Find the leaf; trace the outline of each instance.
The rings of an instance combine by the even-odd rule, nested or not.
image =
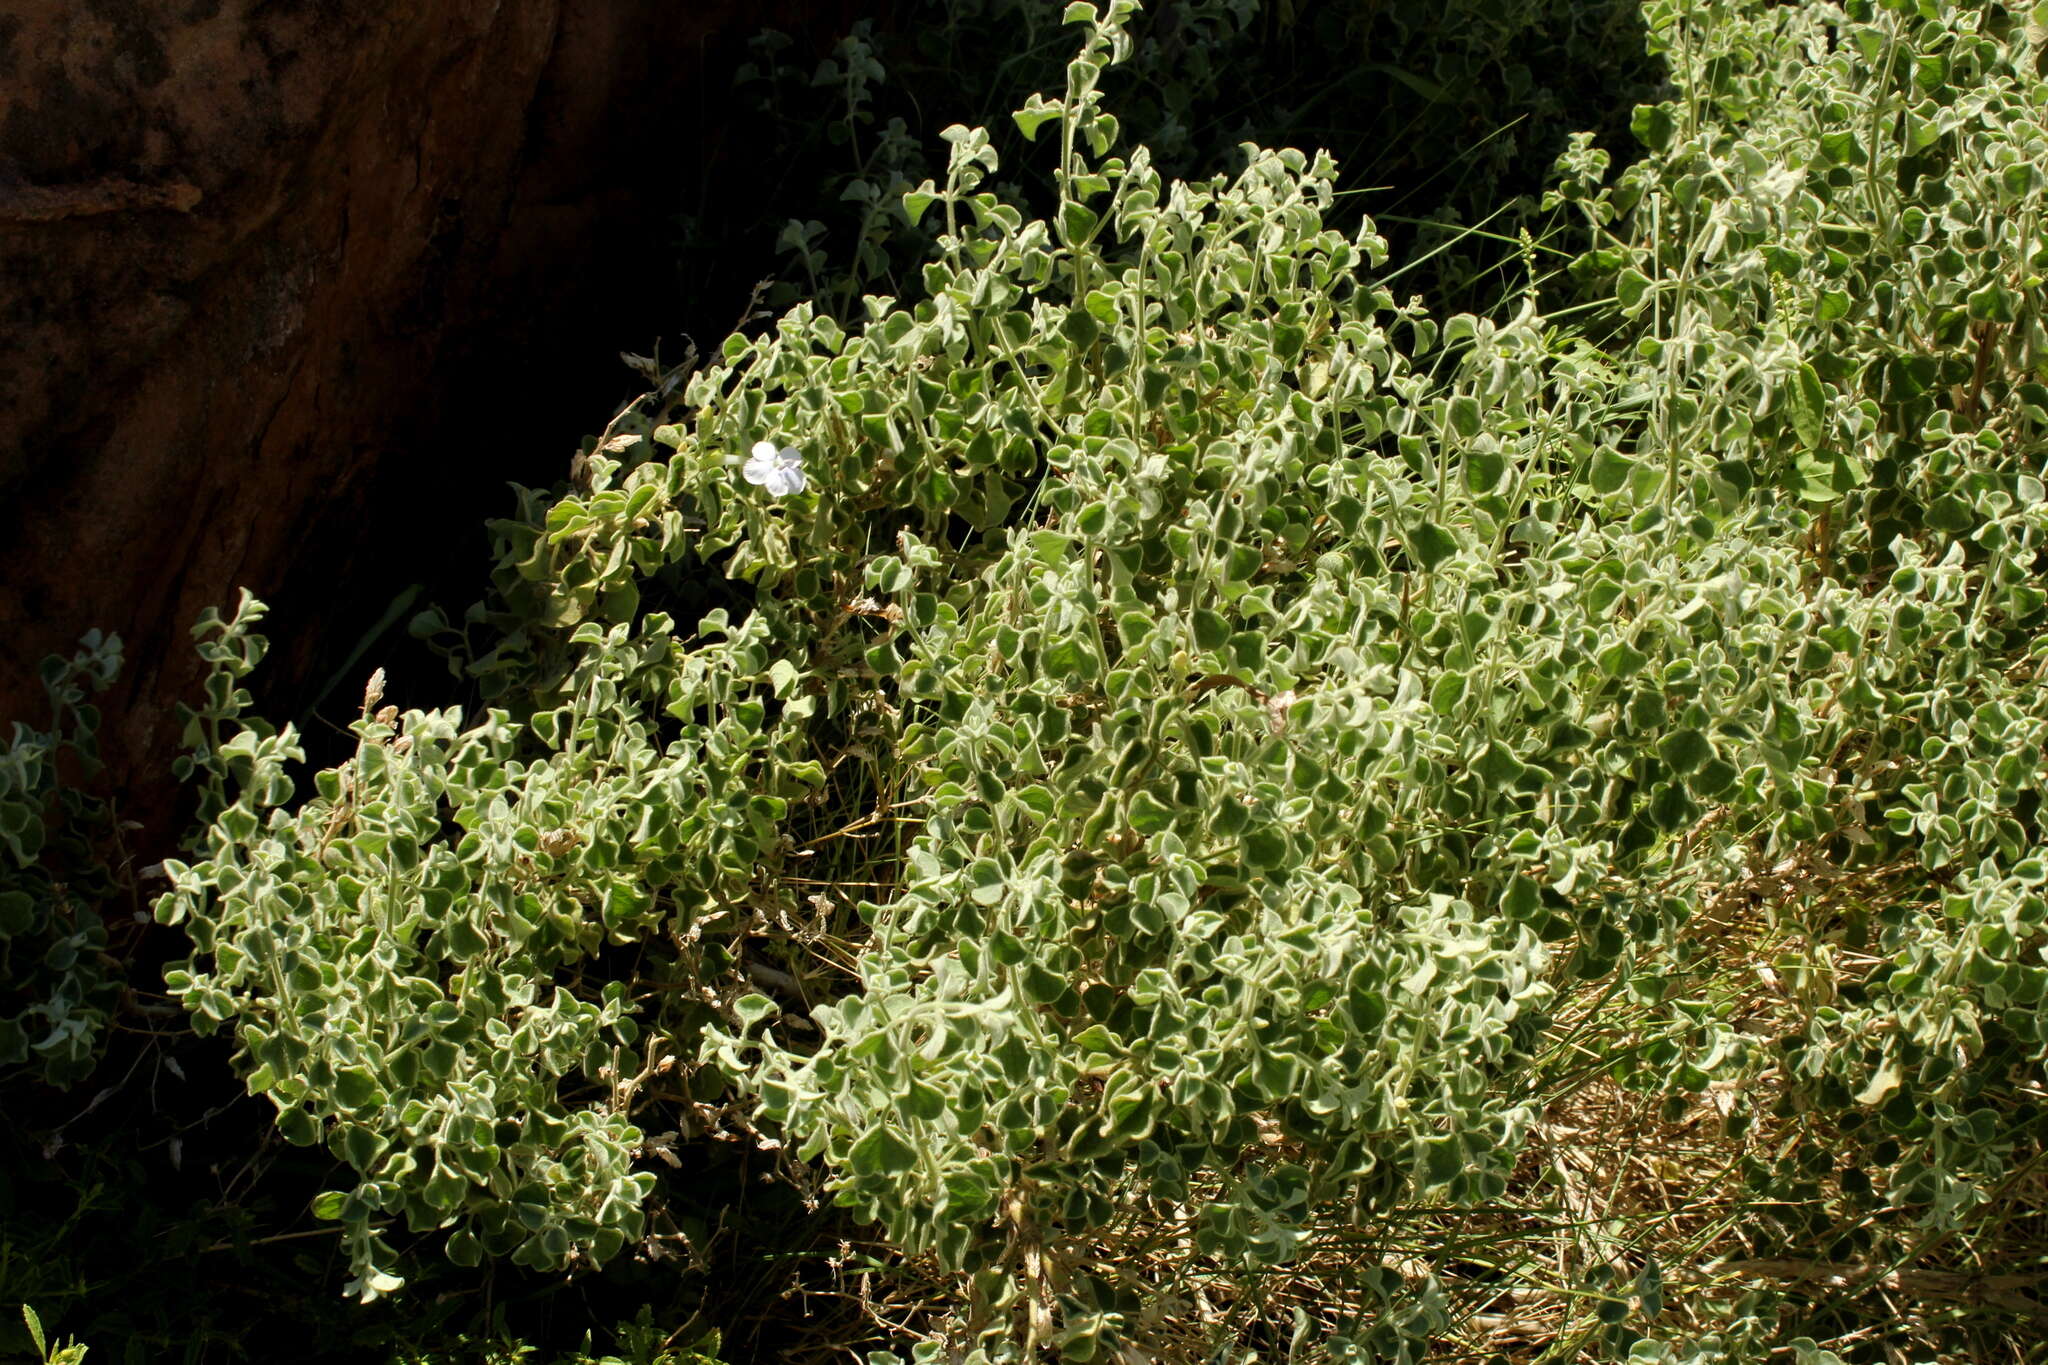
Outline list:
[[[1617,492],[1626,485],[1633,463],[1628,457],[1612,447],[1602,446],[1596,452],[1588,470],[1588,481],[1595,493],[1605,496]]]
[[[1368,63],[1359,69],[1386,75],[1396,80],[1430,104],[1445,104],[1453,102],[1455,97],[1441,85],[1404,68],[1386,63]]]
[[[1621,271],[1617,278],[1616,289],[1617,300],[1624,309],[1633,312],[1638,309],[1651,287],[1651,281],[1648,276],[1633,267],[1628,267]]]
[[[1467,452],[1464,458],[1464,479],[1467,490],[1475,496],[1486,496],[1499,489],[1506,475],[1507,463],[1505,455],[1497,450],[1475,450]]]
[[[969,869],[970,898],[978,904],[993,905],[1001,901],[1007,889],[1007,882],[1000,865],[991,859],[983,858],[977,860]]]
[[[1059,219],[1062,242],[1070,247],[1080,246],[1089,240],[1100,223],[1100,217],[1095,211],[1075,201],[1069,200],[1061,205]]]
[[[1808,451],[1817,451],[1821,449],[1826,408],[1826,392],[1816,371],[1810,363],[1802,363],[1797,372],[1794,384],[1786,391],[1790,419],[1796,436]]]
[[[1287,860],[1290,852],[1289,842],[1284,833],[1267,828],[1252,831],[1244,837],[1243,846],[1247,865],[1256,869],[1267,870],[1278,868]]]
[[[1100,333],[1100,323],[1084,308],[1070,306],[1062,322],[1061,333],[1078,348],[1085,349],[1093,344]]]
[[[1676,133],[1676,119],[1670,103],[1640,104],[1634,107],[1630,123],[1631,132],[1645,146],[1654,151],[1664,151]]]
[[[1533,879],[1521,873],[1516,873],[1511,877],[1503,895],[1502,907],[1509,917],[1519,922],[1531,922],[1537,918],[1541,910],[1540,887]]]
[[[945,1113],[945,1098],[937,1088],[921,1080],[913,1079],[903,1097],[900,1106],[902,1112],[913,1118],[929,1122],[937,1120]]]
[[[1621,678],[1631,676],[1642,669],[1648,661],[1648,656],[1637,650],[1628,641],[1616,641],[1598,654],[1598,665],[1608,677]]]
[[[41,1356],[47,1357],[48,1349],[43,1327],[38,1316],[32,1307],[24,1303],[22,1307],[22,1314],[27,1329]]]
[[[1837,165],[1861,165],[1866,159],[1866,153],[1853,132],[1846,130],[1834,130],[1820,134],[1819,143],[1824,158]]]
[[[1954,535],[1959,535],[1972,529],[1976,522],[1974,510],[1970,504],[1954,494],[1944,494],[1928,507],[1924,515],[1925,524],[1932,529]]]
[[[1887,1055],[1882,1063],[1865,1086],[1855,1096],[1856,1104],[1867,1107],[1874,1107],[1883,1103],[1901,1085],[1902,1071],[1895,1056]]]
[[[1478,436],[1482,425],[1482,414],[1478,400],[1470,395],[1459,395],[1451,400],[1449,406],[1449,419],[1451,427],[1462,437],[1469,439]]]
[[[1062,101],[1046,101],[1041,94],[1034,93],[1027,100],[1024,108],[1013,113],[1013,120],[1027,141],[1035,141],[1038,131],[1045,123],[1059,119],[1065,113]]]
[[[1686,773],[1698,768],[1713,755],[1713,748],[1706,735],[1697,729],[1687,728],[1675,731],[1658,743],[1658,752],[1664,762],[1676,772]]]
[[[916,1163],[916,1151],[888,1126],[879,1124],[853,1145],[847,1162],[855,1175],[899,1175],[912,1170]]]
[[[1155,835],[1171,827],[1174,822],[1174,811],[1147,791],[1140,791],[1131,798],[1128,813],[1131,828],[1141,835]]]
[[[1045,671],[1055,677],[1072,678],[1093,675],[1093,656],[1078,638],[1070,638],[1054,641],[1046,647],[1042,659]]]
[[[472,1268],[481,1263],[483,1252],[482,1243],[475,1233],[465,1228],[460,1228],[450,1234],[445,1245],[445,1252],[451,1262],[459,1267]]]
[[[21,891],[0,892],[0,938],[16,937],[26,933],[34,921],[35,902],[29,893]]]
[[[940,197],[932,180],[927,179],[918,187],[903,194],[902,203],[908,222],[915,228],[924,214]],[[661,436],[657,430],[657,440]]]
[[[364,1067],[349,1067],[337,1071],[334,1088],[335,1098],[343,1109],[353,1110],[370,1108],[382,1103],[385,1096],[374,1075]]]
[[[1411,545],[1418,561],[1424,570],[1433,571],[1456,553],[1459,543],[1445,528],[1431,521],[1419,522],[1410,536]]]
[[[1490,743],[1480,754],[1474,764],[1474,770],[1495,790],[1504,789],[1516,781],[1523,773],[1524,766],[1510,750],[1498,743]]]
[[[1462,1155],[1454,1138],[1431,1140],[1423,1144],[1422,1163],[1422,1183],[1427,1187],[1443,1186],[1456,1178],[1463,1169]]]
[[[1467,677],[1463,672],[1447,671],[1440,675],[1430,689],[1429,706],[1435,714],[1448,718],[1455,714],[1464,698],[1467,687]]]
[[[1114,1055],[1118,1050],[1108,1028],[1097,1022],[1073,1037],[1072,1046],[1083,1055]]]

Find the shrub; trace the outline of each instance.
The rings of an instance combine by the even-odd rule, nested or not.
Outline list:
[[[171,872],[159,918],[191,927],[196,957],[171,980],[204,1027],[232,1027],[244,1070],[294,1142],[326,1142],[354,1175],[319,1208],[342,1223],[365,1297],[398,1285],[389,1231],[441,1232],[457,1261],[602,1262],[642,1236],[647,1114],[784,1145],[933,1286],[922,1358],[1084,1358],[1125,1345],[1204,1358],[1309,1341],[1337,1358],[1415,1358],[1525,1269],[1536,1232],[1495,1232],[1484,1276],[1370,1240],[1419,1207],[1455,1218],[1549,1189],[1520,1158],[1555,1109],[1600,1080],[1683,1118],[1710,1106],[1755,1199],[1728,1216],[1751,1246],[1885,1261],[1999,1232],[2002,1184],[2038,1157],[2043,993],[2044,500],[2040,33],[1997,9],[1659,0],[1645,11],[1675,94],[1635,112],[1647,156],[1612,185],[1590,140],[1563,157],[1554,204],[1582,213],[1588,245],[1570,267],[1607,305],[1546,314],[1545,244],[1522,240],[1523,287],[1496,316],[1437,316],[1387,289],[1376,229],[1333,230],[1331,159],[1251,147],[1236,177],[1168,183],[1103,106],[1101,75],[1130,51],[1128,0],[1067,7],[1086,35],[1058,97],[1033,96],[1015,122],[1045,148],[1059,202],[1038,220],[988,187],[1001,162],[986,129],[950,128],[947,170],[902,199],[939,232],[913,299],[868,296],[851,324],[800,303],[623,414],[579,460],[572,486],[498,524],[494,595],[459,621],[421,620],[492,705],[483,717],[364,704],[355,756],[293,803],[294,736],[244,719],[256,606],[201,628],[218,678],[194,734],[218,795],[201,859]],[[1684,1341],[1652,1249],[1589,1231],[1566,1265],[1584,1321],[1614,1349],[1702,1358],[1781,1345],[1770,1310],[1750,1304],[1742,1331]],[[1260,1288],[1312,1264],[1328,1279],[1290,1322]],[[1781,1146],[1741,1147],[1761,1117]]]
[[[120,641],[94,631],[70,660],[52,655],[40,668],[52,715],[49,730],[35,730],[18,721],[0,756],[0,1073],[18,1066],[47,1084],[66,1087],[88,1074],[97,1060],[111,1012],[121,992],[121,975],[106,953],[108,938],[100,910],[116,890],[105,859],[116,833],[109,807],[81,785],[99,770],[96,748],[99,712],[86,698],[106,687],[119,669]]]

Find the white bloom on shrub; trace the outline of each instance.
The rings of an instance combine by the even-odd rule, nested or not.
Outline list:
[[[773,496],[782,497],[801,492],[806,486],[806,478],[802,466],[802,454],[797,448],[788,446],[778,449],[771,440],[761,440],[754,445],[742,471],[748,483],[765,487]]]

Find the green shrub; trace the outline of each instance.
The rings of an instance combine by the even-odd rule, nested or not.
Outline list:
[[[494,595],[462,618],[419,621],[492,704],[483,717],[364,704],[355,756],[293,803],[294,736],[244,719],[256,607],[201,627],[217,679],[193,731],[215,794],[204,848],[157,910],[192,931],[195,957],[169,979],[205,1028],[232,1027],[245,1073],[294,1142],[326,1142],[352,1173],[319,1210],[340,1219],[365,1298],[398,1286],[394,1231],[445,1234],[448,1255],[553,1267],[605,1261],[641,1238],[652,1148],[643,1120],[741,1131],[814,1167],[931,1288],[924,1358],[1088,1358],[1123,1346],[1214,1359],[1314,1347],[1339,1359],[1415,1359],[1531,1265],[1547,1232],[1496,1233],[1463,1308],[1449,1280],[1479,1252],[1332,1254],[1423,1209],[1458,1217],[1547,1189],[1521,1159],[1551,1111],[1599,1079],[1684,1117],[1720,1094],[1725,1135],[1767,1118],[1783,1145],[1736,1151],[1748,1200],[1718,1225],[1769,1251],[1894,1261],[1999,1235],[2009,1181],[2038,1160],[2043,1031],[2044,439],[2041,32],[1998,8],[1657,1],[1645,11],[1676,93],[1634,115],[1649,154],[1614,183],[1589,140],[1566,153],[1553,206],[1582,212],[1588,245],[1570,269],[1605,305],[1546,314],[1541,246],[1522,241],[1523,287],[1497,316],[1440,316],[1391,295],[1374,226],[1334,230],[1331,159],[1251,147],[1237,177],[1168,183],[1102,105],[1102,73],[1130,52],[1127,0],[1067,7],[1086,36],[1058,97],[1032,96],[1015,120],[1051,165],[1058,207],[1040,221],[989,188],[1001,161],[985,129],[950,128],[947,170],[902,197],[939,235],[907,300],[868,296],[851,324],[802,303],[622,415],[579,461],[573,485],[499,524]],[[1592,1231],[1570,1260],[1572,1333],[1653,1359],[1768,1352],[1783,1325],[1752,1301],[1742,1330],[1684,1342],[1654,1253]],[[1268,1310],[1260,1286],[1319,1265],[1315,1312]],[[1756,963],[1721,942],[1740,913],[1775,956]]]
[[[98,711],[86,698],[108,686],[120,666],[120,641],[93,631],[70,661],[52,655],[40,671],[53,716],[47,731],[17,721],[0,757],[0,1076],[17,1067],[53,1086],[69,1086],[93,1070],[121,987],[121,974],[106,952],[108,940],[100,909],[115,893],[106,859],[116,832],[108,805],[79,785],[97,772]]]

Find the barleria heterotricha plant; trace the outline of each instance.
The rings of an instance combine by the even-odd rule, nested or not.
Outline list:
[[[71,659],[52,655],[39,670],[52,715],[49,730],[37,730],[17,721],[0,754],[0,1075],[20,1066],[45,1083],[67,1087],[89,1074],[100,1053],[111,1014],[122,992],[121,972],[107,953],[108,938],[101,908],[115,895],[116,883],[108,862],[117,832],[109,805],[80,784],[97,774],[98,709],[88,699],[110,684],[120,665],[120,640],[92,631]]]
[[[192,732],[218,795],[199,860],[176,867],[158,916],[190,926],[197,956],[171,983],[206,1026],[227,1025],[288,1138],[327,1143],[352,1173],[319,1209],[341,1220],[365,1296],[397,1286],[393,1231],[442,1232],[456,1261],[604,1262],[646,1235],[647,1156],[711,1125],[784,1146],[935,1286],[922,1358],[1261,1357],[1416,1358],[1529,1276],[1567,1303],[1556,1338],[1655,1359],[1769,1352],[1783,1323],[1751,1296],[1748,1333],[1705,1334],[1666,1244],[1589,1216],[1567,1237],[1537,1213],[1588,1196],[1524,1150],[1596,1083],[1711,1122],[1751,1196],[1685,1248],[1894,1266],[1996,1235],[2041,1151],[2044,687],[2043,19],[1993,5],[1654,3],[1645,11],[1674,92],[1635,117],[1649,154],[1611,186],[1590,141],[1563,158],[1554,204],[1583,210],[1575,305],[1547,310],[1558,243],[1522,240],[1524,287],[1493,316],[1437,316],[1394,293],[1374,226],[1333,230],[1330,158],[1250,147],[1237,177],[1168,184],[1104,106],[1098,81],[1128,49],[1129,0],[1068,6],[1086,36],[1063,89],[1015,115],[1052,167],[1058,211],[1039,221],[988,189],[998,159],[985,129],[950,129],[947,173],[903,197],[939,233],[913,298],[868,297],[852,327],[801,303],[614,421],[560,494],[523,493],[485,605],[419,622],[492,705],[481,718],[364,703],[356,755],[293,803],[294,736],[244,720],[255,608],[201,629],[218,681]],[[1374,1230],[1508,1208],[1541,1227],[1431,1260]]]

